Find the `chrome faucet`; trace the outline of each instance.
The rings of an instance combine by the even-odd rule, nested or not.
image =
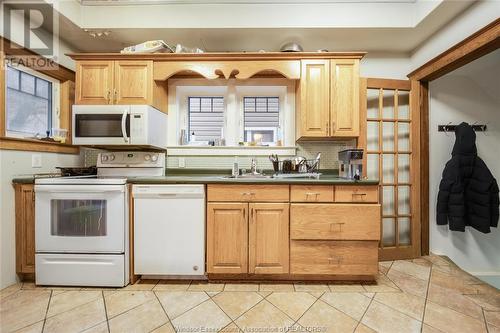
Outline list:
[[[257,162],[255,158],[256,157],[252,157],[250,168],[250,173],[254,175],[257,175],[258,174],[257,169]]]

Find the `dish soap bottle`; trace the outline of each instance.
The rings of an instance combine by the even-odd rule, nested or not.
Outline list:
[[[191,140],[189,141],[195,142],[196,140],[196,136],[194,130],[191,135]]]

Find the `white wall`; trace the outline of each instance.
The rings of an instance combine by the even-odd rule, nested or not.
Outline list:
[[[484,160],[496,179],[500,182],[500,161],[498,157],[500,138],[500,87],[499,83],[500,71],[500,49],[430,83],[430,147],[430,249],[432,253],[447,255],[462,268],[476,275],[493,275],[500,279],[500,230],[492,227],[492,232],[488,234],[483,234],[469,227],[464,233],[449,231],[447,226],[437,226],[435,217],[436,211],[437,194],[442,171],[446,162],[450,159],[452,149],[455,139],[453,133],[447,134],[437,131],[438,124],[459,123],[463,121],[471,123],[488,124],[486,135],[478,132],[476,142],[478,149],[478,155]]]
[[[79,166],[84,164],[80,155],[45,153],[37,153],[20,151],[0,150],[0,251],[0,289],[1,289],[16,282],[15,265],[15,219],[14,190],[11,183],[13,178],[20,177],[37,173],[56,172],[55,166]],[[31,162],[32,154],[42,154],[42,168],[31,168]]]
[[[379,78],[398,79],[407,79],[407,75],[411,70],[411,59],[409,54],[393,52],[370,52],[361,60],[360,67],[360,73],[361,77]]]
[[[455,18],[427,40],[412,53],[411,60],[411,65],[412,71],[433,58],[466,38],[492,22],[498,18],[500,11],[500,1],[492,0],[480,0],[466,10]]]

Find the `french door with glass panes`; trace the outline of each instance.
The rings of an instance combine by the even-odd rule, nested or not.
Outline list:
[[[379,179],[379,198],[382,208],[381,239],[379,249],[380,260],[412,258],[420,255],[420,221],[418,185],[417,177],[418,159],[418,142],[413,134],[419,132],[418,118],[410,108],[410,81],[398,80],[362,78],[361,83],[361,134],[358,143],[359,147],[366,147],[364,165],[365,175],[369,178]]]

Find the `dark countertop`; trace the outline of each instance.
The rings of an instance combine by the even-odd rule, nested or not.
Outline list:
[[[34,182],[34,177],[32,176],[27,176],[25,177],[20,177],[12,179],[12,183],[15,184],[33,184]]]
[[[147,177],[128,177],[127,182],[133,184],[276,184],[329,185],[379,185],[378,179],[363,179],[358,181],[340,178],[337,176],[337,172],[330,170],[323,171],[319,179],[311,178],[243,178],[227,178],[228,173],[223,170],[184,170],[167,170],[167,176]],[[35,176],[13,178],[12,182],[18,184],[33,184]]]
[[[187,175],[178,175],[174,176],[154,177],[136,177],[128,178],[127,182],[134,184],[284,184],[321,185],[354,185],[358,184],[363,185],[376,185],[380,182],[377,180],[370,180],[366,179],[357,181],[353,180],[344,179],[331,175],[326,175],[322,176],[318,179],[312,178],[260,178],[256,179],[240,178],[226,178],[221,175],[195,175],[191,176]]]

